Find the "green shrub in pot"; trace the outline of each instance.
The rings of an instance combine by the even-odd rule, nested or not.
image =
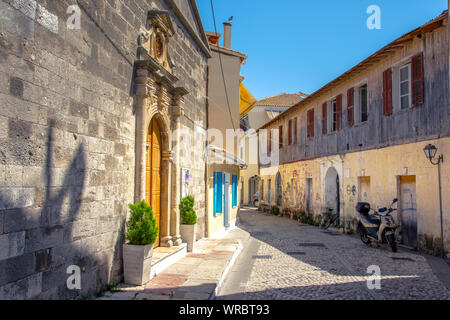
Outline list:
[[[185,196],[181,201],[179,205],[181,220],[181,224],[186,225],[193,225],[197,223],[197,216],[195,211],[194,208],[195,201],[193,196]]]
[[[154,217],[152,207],[148,205],[144,200],[139,203],[129,205],[131,214],[127,224],[127,230],[125,238],[128,243],[123,244],[123,253],[124,271],[125,283],[133,285],[143,285],[149,281],[151,276],[151,264],[154,244],[157,238],[159,230]]]
[[[157,225],[154,216],[152,207],[148,205],[144,200],[139,203],[135,204],[129,204],[131,215],[127,223],[127,230],[126,239],[130,245],[149,245],[155,243],[158,233],[159,229]]]
[[[195,240],[196,236],[197,218],[196,211],[195,213],[194,207],[195,201],[193,196],[185,196],[181,201],[179,205],[180,215],[181,220],[180,231],[181,237],[183,241],[187,243],[187,251],[191,253],[194,249]]]

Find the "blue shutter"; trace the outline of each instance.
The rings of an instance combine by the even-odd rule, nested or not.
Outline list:
[[[222,178],[223,176],[221,172],[215,172],[214,175],[214,216],[217,216],[217,213],[221,213],[222,211],[222,207],[223,187]]]
[[[237,206],[237,183],[238,177],[234,175],[232,177],[232,206],[235,207]]]
[[[223,206],[224,188],[223,180],[223,176],[222,172],[218,172],[218,199],[217,203],[218,203],[217,207],[217,211],[218,213],[222,213],[223,212],[222,208]]]
[[[213,207],[214,207],[213,212],[214,216],[216,216],[217,210],[217,198],[218,190],[217,179],[218,181],[217,174],[218,176],[217,172],[214,172],[214,190]]]

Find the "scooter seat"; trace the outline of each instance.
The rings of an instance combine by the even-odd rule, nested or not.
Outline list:
[[[363,216],[365,221],[368,223],[378,225],[382,224],[381,223],[381,219],[378,218],[370,215],[368,214],[364,214]]]

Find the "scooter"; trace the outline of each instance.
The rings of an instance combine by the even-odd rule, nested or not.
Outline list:
[[[399,200],[395,198],[389,208],[381,208],[377,211],[372,209],[369,203],[361,202],[356,205],[356,209],[358,213],[358,224],[357,231],[360,236],[363,243],[370,246],[371,241],[378,243],[388,243],[390,246],[393,252],[397,252],[397,243],[395,234],[395,230],[399,227],[395,222],[391,214],[393,211],[398,210],[391,207]],[[372,216],[369,211],[374,211]]]

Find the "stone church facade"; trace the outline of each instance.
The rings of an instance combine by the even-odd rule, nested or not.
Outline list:
[[[129,204],[145,199],[153,205],[159,221],[160,231],[157,246],[180,245],[178,204],[183,190],[195,196],[198,219],[198,237],[205,236],[205,145],[198,142],[195,149],[179,141],[192,142],[204,137],[206,128],[207,61],[210,53],[196,4],[194,0],[78,1],[79,7],[72,0],[0,0],[0,102],[0,299],[53,299],[90,297],[102,290],[108,282],[121,281],[123,235]],[[71,290],[66,286],[69,266],[78,266],[81,271],[81,290]],[[189,170],[189,181],[181,187],[181,169]],[[78,11],[81,18],[79,28],[69,27]]]

